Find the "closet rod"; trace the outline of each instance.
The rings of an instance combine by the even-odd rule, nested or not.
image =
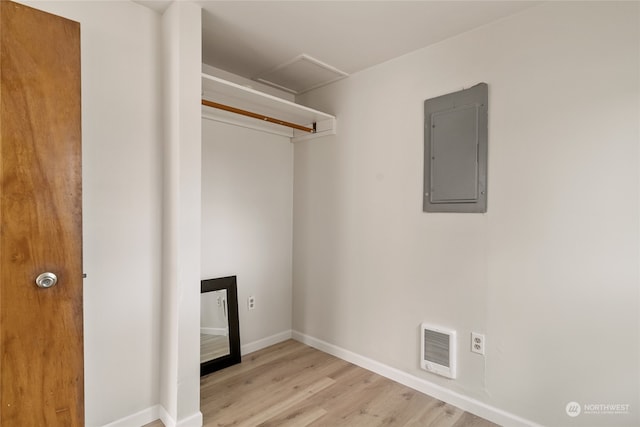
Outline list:
[[[202,99],[202,105],[231,112],[276,124],[311,133],[315,133],[315,122],[313,128],[309,127],[302,126],[297,124],[288,122],[267,116],[255,113],[237,108],[207,100]]]

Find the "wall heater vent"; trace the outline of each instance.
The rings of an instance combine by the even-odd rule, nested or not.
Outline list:
[[[423,323],[421,327],[421,368],[427,371],[450,378],[456,379],[456,331],[448,329],[437,327]]]

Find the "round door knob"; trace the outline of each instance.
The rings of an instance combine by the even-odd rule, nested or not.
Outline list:
[[[41,288],[49,288],[53,286],[57,283],[57,277],[54,273],[48,272],[47,272],[40,274],[36,279],[36,285]]]

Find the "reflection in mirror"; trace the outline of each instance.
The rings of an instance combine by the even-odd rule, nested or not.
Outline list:
[[[201,294],[201,327],[200,331],[201,347],[201,363],[212,360],[230,353],[228,320],[227,297],[226,289]]]
[[[220,278],[201,280],[201,321],[200,326],[201,348],[201,376],[240,362],[241,360],[237,299],[237,289],[236,276],[229,276]]]

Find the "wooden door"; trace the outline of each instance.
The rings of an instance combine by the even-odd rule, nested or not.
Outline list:
[[[83,381],[82,273],[81,210],[80,32],[78,23],[11,2],[0,1],[0,353],[0,425],[4,427],[84,426]],[[57,274],[58,283],[50,288],[39,288],[34,281],[43,271]]]

